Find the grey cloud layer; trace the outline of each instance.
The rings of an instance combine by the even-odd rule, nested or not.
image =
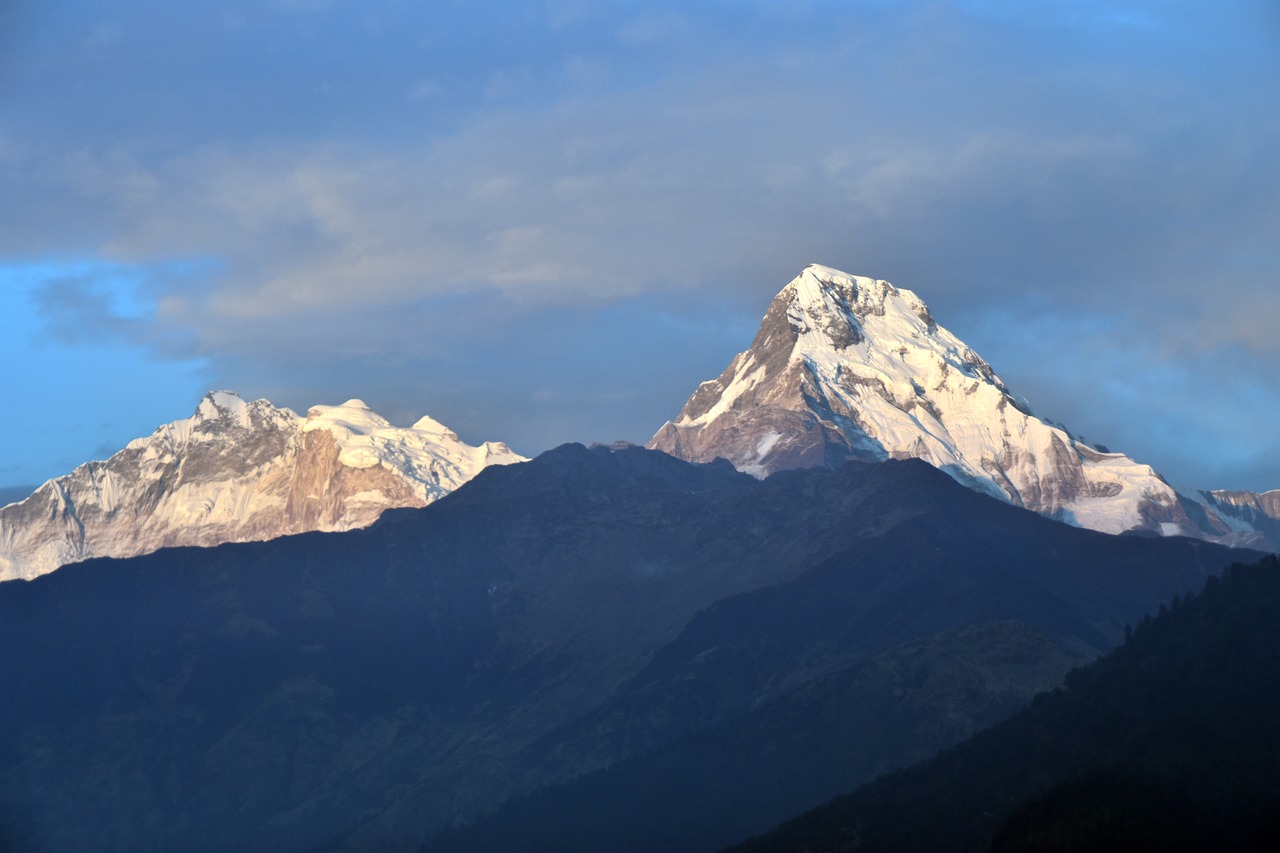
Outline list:
[[[180,355],[207,357],[227,383],[303,387],[323,396],[326,376],[347,372],[352,360],[414,374],[474,365],[473,392],[434,388],[463,420],[505,422],[511,380],[483,354],[506,334],[538,360],[539,339],[521,323],[562,311],[559,333],[581,337],[602,322],[635,362],[616,366],[615,384],[639,386],[655,343],[682,346],[641,322],[690,310],[750,317],[804,262],[819,261],[911,286],[980,351],[1007,352],[1009,340],[980,323],[983,312],[1014,305],[1042,316],[1077,311],[1108,318],[1094,369],[1122,363],[1134,345],[1186,378],[1229,368],[1267,414],[1280,414],[1280,390],[1264,364],[1277,353],[1280,181],[1276,63],[1249,3],[1201,14],[1189,6],[1054,3],[961,7],[868,4],[758,13],[747,25],[674,7],[640,18],[619,12],[573,14],[565,5],[509,23],[493,39],[549,39],[502,68],[478,43],[476,71],[381,62],[383,78],[334,66],[316,86],[365,88],[372,103],[394,89],[396,108],[350,108],[350,125],[298,109],[298,133],[264,115],[268,131],[254,134],[237,106],[224,133],[206,116],[200,133],[157,125],[140,138],[110,123],[78,128],[74,116],[44,117],[69,132],[34,142],[0,122],[0,246],[9,258],[87,253],[150,271],[139,291],[156,306],[150,323],[121,323],[99,310],[98,326]],[[604,403],[563,354],[554,363],[569,374],[529,389],[550,424],[510,438],[526,453],[554,438],[608,438],[592,431],[634,422],[627,437],[645,438],[703,375]],[[293,52],[342,57],[326,19],[341,3],[285,10],[316,30],[289,30]],[[1135,388],[1130,410],[1088,420],[1118,435],[1138,416],[1181,416],[1167,392]],[[1051,406],[1087,407],[1087,376],[1057,375],[1044,385]],[[92,306],[67,299],[64,285],[45,298],[56,322],[92,325]],[[1149,447],[1198,475],[1169,436],[1156,436]],[[611,304],[664,305],[629,316]],[[1203,436],[1230,436],[1232,423],[1205,426]],[[381,375],[375,382],[393,400],[397,379]],[[175,275],[172,261],[208,262]],[[404,393],[423,393],[422,381],[404,378]],[[163,105],[165,90],[142,93]]]

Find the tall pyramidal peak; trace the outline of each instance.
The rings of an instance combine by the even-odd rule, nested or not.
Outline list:
[[[306,418],[262,400],[247,402],[231,391],[212,391],[202,399],[192,416],[160,426],[151,436],[133,440],[108,460],[84,463],[67,475],[48,481],[25,500],[0,508],[0,580],[35,577],[69,563],[97,556],[127,557],[177,545],[211,546],[225,542],[259,540],[314,530],[334,531],[368,526],[387,508],[424,506],[453,491],[487,466],[525,461],[500,442],[489,442],[473,448],[436,421],[425,417],[409,428],[395,427],[359,400],[311,408]]]
[[[998,377],[987,362],[934,319],[924,301],[914,293],[885,282],[813,264],[783,288],[770,305],[750,349],[736,355],[721,376],[698,387],[675,420],[664,425],[647,445],[692,462],[724,457],[741,470],[762,477],[782,469],[839,465],[849,459],[921,458],[973,489],[1072,524],[1110,533],[1138,530],[1216,538],[1232,531],[1213,511],[1182,497],[1150,467],[1119,453],[1102,452],[1039,418]]]

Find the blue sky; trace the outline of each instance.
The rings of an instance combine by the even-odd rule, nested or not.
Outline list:
[[[291,0],[176,4],[139,0],[10,3],[0,6],[0,297],[5,413],[0,419],[0,487],[34,484],[192,411],[205,390],[224,387],[298,409],[360,396],[397,424],[430,413],[472,442],[498,438],[529,455],[568,440],[645,440],[748,341],[772,294],[812,261],[910,287],[1044,416],[1155,466],[1183,488],[1280,488],[1280,337],[1280,111],[1280,15],[1274,2],[984,2],[494,3]]]

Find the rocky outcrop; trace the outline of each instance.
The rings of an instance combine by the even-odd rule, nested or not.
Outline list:
[[[1134,531],[1217,538],[1232,534],[1232,526],[1204,506],[1179,495],[1155,470],[1120,453],[1110,453],[1082,442],[1065,430],[1035,417],[1026,403],[1013,394],[979,355],[935,321],[926,304],[912,292],[887,283],[812,264],[784,288],[769,307],[751,347],[734,358],[721,376],[698,387],[675,420],[664,425],[647,446],[693,462],[725,457],[739,469],[760,476],[791,468],[839,465],[849,459],[921,458],[976,490],[1071,524],[1111,533]]]
[[[312,530],[343,530],[370,525],[387,507],[423,506],[453,490],[488,465],[523,461],[500,442],[471,447],[434,420],[425,417],[408,429],[393,427],[357,399],[338,406],[314,406],[305,418],[263,400],[247,402],[227,391],[207,394],[192,417],[161,426],[151,436],[135,440],[108,460],[85,463],[67,475],[48,481],[25,500],[0,508],[0,580],[35,577],[69,563],[97,556],[127,557],[177,545],[211,546],[225,542],[261,540]]]
[[[1280,489],[1260,493],[1245,491],[1216,490],[1199,492],[1201,496],[1216,513],[1236,529],[1231,543],[1274,551],[1280,551]]]

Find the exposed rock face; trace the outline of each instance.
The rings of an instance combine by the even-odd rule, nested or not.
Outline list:
[[[1233,543],[1275,551],[1280,550],[1280,490],[1273,490],[1261,493],[1243,491],[1213,490],[1200,493],[1210,506],[1226,521],[1238,529]]]
[[[1183,498],[1154,470],[1121,454],[1100,451],[1032,415],[979,355],[935,321],[924,302],[913,293],[887,283],[812,264],[782,290],[770,305],[751,348],[737,355],[718,379],[701,384],[675,420],[660,428],[648,446],[693,462],[725,457],[739,469],[762,477],[785,468],[836,466],[849,459],[920,458],[941,469],[961,483],[1014,504],[1075,525],[1111,533],[1139,530],[1214,538],[1231,533],[1231,526],[1201,505]]]
[[[208,393],[192,417],[161,426],[151,436],[134,440],[108,460],[85,463],[67,475],[48,481],[25,500],[0,508],[0,580],[36,577],[65,564],[97,556],[127,557],[177,545],[211,546],[225,542],[260,540],[311,530],[345,530],[369,525],[388,507],[423,506],[458,487],[488,465],[524,461],[500,442],[471,447],[434,420],[425,417],[408,429],[393,427],[357,399],[338,406],[313,406],[306,419],[263,400],[248,403],[228,391]]]

